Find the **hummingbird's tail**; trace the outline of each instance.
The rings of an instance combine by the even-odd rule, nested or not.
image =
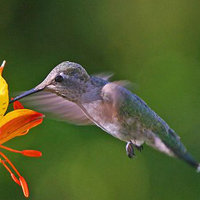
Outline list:
[[[186,162],[190,165],[195,168],[198,173],[200,172],[200,163],[199,163],[196,161],[195,160],[192,155],[188,152],[187,151],[183,154],[178,154],[180,155],[176,154],[177,157]]]
[[[197,173],[200,173],[200,163],[197,168]]]
[[[167,139],[165,138],[163,138],[165,145],[173,152],[174,156],[182,160],[187,163],[194,168],[195,168],[198,173],[200,172],[200,163],[196,161],[193,157],[187,150],[183,144],[180,139],[172,129],[169,129],[168,132]]]

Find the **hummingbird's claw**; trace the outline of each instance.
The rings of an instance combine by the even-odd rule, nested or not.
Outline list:
[[[132,142],[130,141],[128,142],[127,143],[126,148],[126,152],[129,158],[133,158],[135,155],[134,146]]]
[[[126,152],[129,158],[133,158],[135,155],[135,153],[134,148],[135,148],[141,152],[143,150],[143,146],[142,145],[140,146],[134,144],[130,141],[128,142],[127,143],[126,148]]]
[[[143,145],[140,146],[134,145],[136,149],[140,151],[140,153],[143,149]]]

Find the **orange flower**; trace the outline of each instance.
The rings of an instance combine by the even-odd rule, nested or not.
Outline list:
[[[13,138],[17,136],[21,136],[27,134],[29,130],[30,129],[42,123],[44,115],[40,113],[28,109],[24,109],[23,105],[19,102],[15,102],[14,105],[14,111],[9,112],[9,113],[4,116],[5,113],[7,109],[9,102],[8,90],[8,86],[6,82],[3,78],[2,76],[2,72],[5,65],[5,61],[1,64],[0,71],[0,148],[8,150],[17,153],[19,153],[25,156],[34,157],[38,157],[42,156],[42,153],[38,151],[34,150],[26,150],[20,151],[9,148],[2,145],[4,143]],[[11,176],[11,177],[17,184],[21,186],[25,197],[29,197],[29,193],[28,186],[24,178],[23,178],[15,167],[7,157],[0,151],[0,163],[7,169]]]

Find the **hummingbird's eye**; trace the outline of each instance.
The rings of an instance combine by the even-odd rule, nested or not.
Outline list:
[[[63,81],[65,79],[60,75],[59,75],[55,77],[55,82],[59,82],[59,83]]]

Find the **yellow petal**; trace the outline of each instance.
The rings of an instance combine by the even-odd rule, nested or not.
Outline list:
[[[2,73],[5,63],[4,61],[2,65],[0,68],[0,119],[2,118],[6,111],[9,103],[8,88],[8,86],[6,82],[2,76]]]
[[[2,144],[11,139],[17,136],[20,136],[25,134],[28,133],[29,129],[33,128],[33,127],[38,125],[41,123],[42,123],[44,115],[40,113],[36,112],[32,110],[26,109],[19,109],[12,111],[5,115],[0,121],[0,144]]]

